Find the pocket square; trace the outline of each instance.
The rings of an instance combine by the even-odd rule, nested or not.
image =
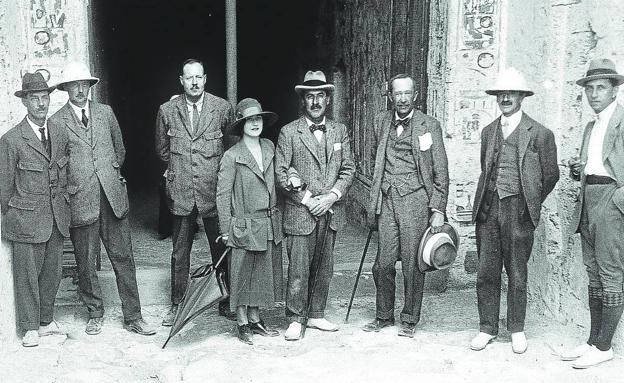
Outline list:
[[[418,137],[419,141],[419,147],[420,151],[425,151],[429,149],[431,147],[432,143],[432,137],[430,132],[428,132]]]
[[[341,144],[339,141],[338,143],[334,143],[333,145],[333,149],[334,151],[341,150]]]

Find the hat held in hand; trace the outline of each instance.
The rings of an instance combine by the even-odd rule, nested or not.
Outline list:
[[[457,250],[459,246],[459,235],[453,226],[445,222],[442,226],[440,232],[433,234],[430,227],[428,227],[420,243],[417,256],[419,270],[423,272],[427,271],[442,270],[451,267],[457,256]]]

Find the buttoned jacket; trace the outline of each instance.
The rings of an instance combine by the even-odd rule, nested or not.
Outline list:
[[[325,146],[326,162],[322,161],[318,154],[319,143],[307,124],[306,120],[303,116],[281,128],[276,149],[276,162],[275,166],[277,187],[285,195],[284,202],[283,227],[286,234],[297,235],[308,235],[313,231],[316,225],[315,217],[311,214],[306,206],[301,203],[305,192],[287,192],[289,174],[294,169],[313,197],[329,193],[333,187],[340,192],[342,197],[332,206],[333,216],[330,226],[333,230],[337,230],[344,225],[345,218],[344,203],[355,172],[355,166],[351,149],[350,141],[346,126],[326,118]]]
[[[7,240],[28,243],[44,243],[51,237],[54,221],[63,236],[69,236],[69,199],[67,189],[68,140],[66,130],[49,120],[47,126],[51,149],[50,157],[26,119],[0,137],[0,207],[2,214],[2,237]]]
[[[166,181],[166,191],[169,201],[170,210],[175,215],[184,216],[189,215],[196,205],[200,215],[206,217],[213,217],[217,215],[216,202],[217,174],[220,161],[224,151],[223,133],[233,120],[233,109],[228,101],[205,92],[197,131],[193,131],[189,116],[185,97],[181,95],[161,105],[156,120],[156,132],[155,143],[157,156],[167,164]]]
[[[86,128],[82,123],[68,102],[49,119],[66,128],[69,140],[68,192],[70,197],[71,215],[71,227],[77,227],[92,224],[100,217],[100,192],[103,191],[116,217],[120,219],[125,217],[129,210],[129,204],[125,179],[121,173],[121,167],[125,159],[125,149],[120,127],[111,107],[102,103],[89,102],[89,120]]]
[[[441,125],[437,120],[415,109],[409,125],[412,130],[412,152],[419,174],[419,180],[424,187],[429,200],[428,207],[439,211],[445,214],[448,195],[449,182],[448,171],[448,161],[443,141]],[[368,208],[368,220],[370,224],[376,222],[376,215],[380,215],[382,199],[381,185],[385,168],[386,158],[386,150],[390,129],[393,128],[394,111],[390,110],[379,113],[374,120],[372,143],[375,153],[375,164]]]
[[[557,163],[557,149],[553,133],[542,125],[530,117],[523,111],[519,125],[515,128],[518,132],[518,145],[517,150],[521,192],[524,198],[532,223],[536,227],[539,221],[542,203],[553,189],[559,179],[559,171]],[[501,133],[499,117],[483,129],[481,133],[481,171],[473,206],[472,221],[476,222],[479,211],[483,204],[488,182],[497,173],[496,162],[498,147],[498,139],[497,135]]]

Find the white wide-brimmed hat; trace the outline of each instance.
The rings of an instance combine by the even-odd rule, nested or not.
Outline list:
[[[295,91],[298,93],[308,90],[321,90],[334,91],[334,85],[327,82],[325,74],[321,71],[309,71],[305,74],[303,84],[295,86]]]
[[[64,68],[62,72],[62,80],[57,85],[57,89],[65,91],[64,86],[70,82],[79,81],[88,81],[92,84],[89,85],[92,86],[99,82],[99,78],[93,77],[90,72],[89,68],[84,64],[80,62],[69,62]]]
[[[428,227],[420,242],[417,255],[418,266],[421,272],[438,270],[442,270],[451,267],[457,256],[457,252],[459,245],[460,238],[455,228],[446,221],[442,226],[439,232],[435,234],[431,232],[431,227]]]
[[[601,58],[592,60],[586,73],[586,76],[576,81],[576,85],[577,84],[583,87],[586,82],[598,79],[614,79],[616,82],[616,86],[621,85],[624,81],[624,76],[617,73],[615,65],[611,60],[605,58]]]
[[[520,71],[513,67],[510,67],[500,72],[493,87],[484,91],[490,95],[496,95],[500,92],[505,91],[516,91],[525,93],[526,96],[532,96],[534,93],[529,87],[524,75]]]

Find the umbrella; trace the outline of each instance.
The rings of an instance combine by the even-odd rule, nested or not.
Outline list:
[[[188,286],[183,300],[179,307],[168,337],[162,348],[164,348],[174,335],[176,335],[185,325],[203,312],[229,296],[222,274],[216,272],[216,269],[231,249],[229,246],[221,256],[214,267],[209,264],[199,267],[191,274]]]

